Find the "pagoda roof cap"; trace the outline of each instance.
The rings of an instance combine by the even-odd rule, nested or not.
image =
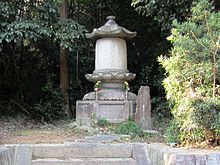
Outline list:
[[[97,29],[96,28],[90,33],[86,33],[86,38],[91,39],[97,39],[109,37],[116,37],[126,39],[130,39],[135,37],[136,36],[137,32],[132,32],[123,27],[119,26],[115,21],[116,17],[114,16],[108,16],[107,18],[107,22],[102,26]]]

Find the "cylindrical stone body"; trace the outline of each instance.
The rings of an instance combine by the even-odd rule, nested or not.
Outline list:
[[[125,40],[121,38],[117,38],[111,37],[113,38],[103,38],[99,39],[96,41],[95,62],[95,72],[112,71],[127,71],[127,49]]]

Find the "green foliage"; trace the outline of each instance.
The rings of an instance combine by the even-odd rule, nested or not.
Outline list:
[[[171,115],[170,110],[170,106],[166,99],[162,97],[155,97],[151,99],[152,106],[152,110],[153,116],[156,116],[160,118],[166,117],[170,117]]]
[[[212,130],[215,131],[216,135],[219,136],[220,136],[219,131],[220,133],[220,124],[219,126],[220,118],[220,101],[218,100],[208,99],[210,100],[196,100],[192,102],[192,109],[193,107],[192,116],[192,121],[198,125],[200,127],[204,127]]]
[[[94,128],[96,128],[94,129],[99,131],[96,133],[105,133],[103,134],[109,133],[107,134],[111,133],[109,134],[113,133],[113,132],[115,129],[115,124],[109,122],[107,119],[103,118],[97,119],[97,117],[95,113],[92,113],[91,118],[91,126]]]
[[[174,117],[175,122],[179,124],[180,129],[179,136],[181,142],[185,142],[202,141],[206,136],[204,130],[208,130],[214,134],[213,136],[220,136],[215,133],[219,131],[219,104],[220,92],[219,94],[220,78],[219,72],[220,64],[219,51],[220,47],[219,43],[220,37],[220,24],[218,20],[220,20],[220,12],[213,12],[214,6],[206,0],[200,0],[191,10],[192,16],[182,23],[175,21],[173,23],[172,35],[168,39],[174,45],[170,53],[170,57],[163,56],[159,57],[159,60],[166,71],[167,78],[162,82],[167,92],[167,99],[173,103],[172,113]]]
[[[180,142],[180,138],[179,131],[180,133],[180,128],[178,124],[179,123],[176,123],[173,119],[169,124],[169,125],[165,133],[165,138],[168,143],[178,143]]]
[[[107,120],[108,119],[102,118],[98,120],[97,124],[102,127],[106,127],[112,124]]]
[[[59,88],[56,88],[54,87],[52,82],[50,81],[46,83],[46,85],[41,89],[44,91],[44,95],[39,102],[33,108],[34,111],[38,113],[36,114],[40,114],[40,117],[44,120],[49,120],[51,121],[55,119],[59,119],[64,117],[65,115],[63,110],[62,109],[63,100],[63,95]]]
[[[61,45],[70,50],[76,49],[76,45],[74,45],[78,42],[75,40],[80,38],[85,35],[83,34],[86,32],[84,27],[73,20],[67,19],[68,20],[63,20],[58,22],[58,23],[54,25],[55,37],[55,41],[59,41]]]
[[[78,39],[84,36],[85,28],[81,25],[80,25],[75,21],[70,19],[63,21],[59,21],[58,12],[57,6],[49,0],[42,3],[44,4],[29,7],[28,2],[25,2],[22,7],[24,8],[21,12],[25,15],[17,20],[16,17],[19,17],[19,15],[15,15],[13,21],[9,22],[5,21],[1,22],[0,26],[1,30],[0,37],[0,44],[4,41],[8,42],[12,42],[22,41],[25,39],[33,40],[35,42],[43,37],[47,37],[54,40],[55,43],[57,41],[66,48],[69,48],[71,51],[74,47],[74,42]],[[30,8],[33,13],[25,12],[25,8]],[[4,6],[11,5],[7,2],[2,2]]]
[[[59,49],[60,44],[72,51],[70,56],[76,56],[76,53],[79,48],[78,44],[84,36],[85,28],[74,20],[70,19],[65,21],[60,21],[59,14],[59,4],[51,0],[37,1],[31,1],[21,0],[10,1],[2,0],[0,3],[1,7],[0,12],[0,54],[2,58],[0,60],[0,84],[1,88],[0,97],[0,110],[6,111],[6,113],[13,113],[20,111],[34,116],[36,112],[41,114],[45,110],[45,117],[51,114],[46,114],[51,104],[54,111],[60,111],[58,104],[56,110],[55,105],[55,98],[51,97],[45,102],[41,99],[48,94],[44,89],[45,83],[53,77],[55,89],[57,89],[59,82],[58,76],[59,67],[58,63]],[[34,111],[32,107],[33,107],[39,109]],[[46,107],[40,106],[47,103]]]
[[[196,0],[170,0],[172,1],[166,0],[132,0],[132,6],[134,6],[136,11],[141,15],[148,16],[146,17],[152,16],[162,25],[162,29],[165,30],[169,30],[171,27],[172,22],[174,19],[178,19],[179,21],[183,21],[189,14],[189,9],[193,1],[198,1]]]
[[[132,135],[133,137],[139,135],[137,136],[143,137],[145,133],[144,133],[143,129],[139,126],[134,121],[130,120],[123,122],[118,125],[115,130],[115,133],[120,134]]]

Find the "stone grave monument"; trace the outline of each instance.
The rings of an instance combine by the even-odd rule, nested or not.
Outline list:
[[[135,117],[135,122],[139,124],[144,130],[150,130],[152,129],[151,112],[151,103],[150,92],[150,88],[147,86],[141,86],[138,92],[137,101]]]
[[[91,122],[91,118],[101,119],[103,118],[107,120],[112,123],[116,123],[121,122],[127,119],[135,113],[136,101],[137,96],[129,91],[129,87],[127,82],[131,81],[135,78],[135,74],[129,72],[127,68],[127,49],[125,40],[130,39],[136,36],[136,32],[132,32],[118,25],[115,21],[115,16],[108,16],[107,21],[104,25],[97,29],[95,29],[90,33],[86,34],[87,39],[96,40],[95,53],[95,71],[91,74],[86,74],[85,76],[88,81],[95,83],[95,91],[89,93],[85,95],[83,99],[76,102],[76,120],[79,125],[89,124]]]

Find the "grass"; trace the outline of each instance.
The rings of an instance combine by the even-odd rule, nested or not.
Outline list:
[[[16,134],[24,136],[30,135],[39,131],[34,130],[18,130],[14,132],[16,133],[14,134]]]

